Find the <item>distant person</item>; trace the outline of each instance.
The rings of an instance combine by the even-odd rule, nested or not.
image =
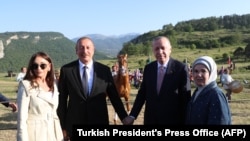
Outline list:
[[[170,57],[172,49],[170,42],[168,38],[163,36],[159,36],[152,40],[152,48],[156,61],[151,62],[145,66],[143,73],[143,77],[142,82],[135,100],[131,111],[128,117],[124,121],[125,124],[133,124],[134,120],[136,120],[144,104],[145,104],[144,119],[144,125],[183,125],[185,122],[185,117],[187,104],[191,97],[191,89],[188,69],[186,65]]]
[[[111,68],[111,72],[113,77],[117,76],[118,70],[117,66],[115,65],[114,64]]]
[[[65,140],[72,139],[72,129],[73,125],[109,125],[109,119],[107,103],[106,97],[107,95],[112,104],[121,121],[128,116],[122,101],[118,93],[109,67],[98,62],[93,59],[95,48],[93,41],[88,37],[82,37],[77,40],[75,48],[78,59],[65,65],[61,67],[60,76],[60,80],[58,84],[59,92],[60,92],[59,99],[59,103],[58,112],[60,119],[61,124],[63,131]]]
[[[192,71],[192,66],[189,64],[187,64],[189,74],[190,78],[190,83],[193,82]]]
[[[55,79],[57,84],[58,84],[60,76],[60,69],[56,69],[55,72]]]
[[[21,69],[20,74],[19,72],[16,78],[16,81],[20,82],[22,79],[23,81],[23,79],[26,74],[27,68],[25,67],[21,67]]]
[[[129,82],[132,83],[133,81],[134,74],[133,73],[131,70],[130,68],[128,74],[129,72]]]
[[[218,73],[219,77],[220,75],[219,80],[220,78],[219,84],[220,82],[222,87],[223,85],[223,81],[222,77],[224,73],[225,68],[223,67],[225,66],[222,66]]]
[[[235,69],[235,65],[234,61],[231,61],[228,68],[230,70],[229,73],[229,74]]]
[[[19,109],[17,116],[17,141],[63,141],[63,135],[62,130],[59,119],[57,113],[58,101],[59,93],[55,81],[55,77],[53,64],[51,58],[46,53],[42,52],[38,52],[33,54],[29,61],[27,72],[23,80],[19,82],[18,91],[17,101]]]
[[[1,105],[2,103],[5,107],[9,107],[12,108],[12,112],[13,112],[17,111],[17,107],[16,103],[10,102],[10,100],[1,93],[0,94],[0,99]]]
[[[221,78],[223,81],[223,87],[226,91],[226,96],[229,101],[231,100],[231,97],[232,91],[229,86],[232,81],[234,80],[230,74],[229,75],[230,71],[227,67],[225,70],[224,68],[224,72],[221,77]]]
[[[134,74],[134,87],[138,89],[140,85],[140,81],[142,74],[141,74],[139,69],[135,69]]]
[[[193,76],[194,80],[194,84],[196,85],[196,88],[192,95],[191,101],[189,103],[188,107],[186,120],[186,124],[191,125],[230,125],[231,123],[231,114],[227,100],[223,92],[217,84],[216,82],[217,78],[217,66],[213,59],[211,57],[207,56],[203,56],[196,59],[193,64],[192,71]]]

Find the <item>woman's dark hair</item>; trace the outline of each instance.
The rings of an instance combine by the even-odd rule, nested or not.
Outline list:
[[[44,52],[40,52],[42,51],[38,52],[32,55],[29,61],[29,62],[26,75],[25,74],[24,80],[28,80],[31,81],[31,85],[32,87],[36,87],[37,85],[36,79],[37,77],[36,73],[34,71],[33,67],[32,67],[36,58],[39,57],[41,57],[48,61],[51,65],[51,67],[50,71],[48,71],[46,78],[45,78],[48,85],[51,91],[55,90],[54,89],[55,76],[54,73],[54,67],[52,61],[52,60],[48,54]]]

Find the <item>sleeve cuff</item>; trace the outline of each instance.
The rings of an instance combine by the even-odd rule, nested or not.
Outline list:
[[[130,117],[135,120],[135,117],[130,115],[129,117]]]

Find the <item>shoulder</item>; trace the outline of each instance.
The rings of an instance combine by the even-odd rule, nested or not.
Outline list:
[[[215,98],[213,99],[218,99],[218,96],[220,100],[221,98],[224,99],[225,97],[225,95],[221,88],[216,85],[218,84],[215,84],[207,86],[206,90],[208,91],[210,97]]]
[[[144,67],[146,68],[151,67],[149,68],[153,67],[157,67],[157,61],[153,61],[151,62]]]
[[[32,89],[32,88],[31,84],[29,80],[21,80],[19,83],[19,88],[21,91],[25,91],[28,96],[28,91],[29,93]]]
[[[31,89],[31,84],[29,80],[21,80],[19,83],[19,87],[23,87],[27,90]]]
[[[182,67],[186,66],[186,65],[178,60],[174,59],[175,58],[170,58],[169,61],[170,64],[174,64],[176,66]]]
[[[175,59],[171,58],[170,59],[168,63],[169,70],[170,68],[173,72],[188,73],[188,68],[186,64],[179,61]]]
[[[95,69],[99,70],[99,69],[103,70],[107,70],[107,68],[110,72],[110,67],[99,62],[95,61],[94,60],[94,64],[93,64]]]
[[[209,94],[210,96],[211,104],[214,105],[218,104],[224,107],[225,108],[224,106],[228,107],[226,106],[228,106],[227,103],[227,99],[225,95],[222,90],[218,87],[217,87],[213,89],[212,90]]]
[[[20,84],[26,87],[30,86],[30,81],[26,80],[22,80],[21,82],[20,80]]]

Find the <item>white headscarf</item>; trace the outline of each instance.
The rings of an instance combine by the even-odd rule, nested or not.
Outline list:
[[[194,61],[192,68],[193,70],[194,68],[197,64],[200,64],[205,65],[209,72],[209,78],[207,82],[206,81],[205,86],[201,87],[196,87],[199,89],[196,92],[193,102],[194,102],[202,90],[209,84],[214,81],[216,81],[217,77],[217,66],[215,62],[211,57],[207,56],[203,56],[198,58]]]
[[[204,85],[207,85],[214,81],[216,81],[217,77],[217,66],[214,60],[212,60],[214,59],[208,56],[203,56],[198,58],[194,61],[192,68],[196,67],[195,66],[195,65],[200,64],[205,65],[209,72],[209,78],[206,84]]]

